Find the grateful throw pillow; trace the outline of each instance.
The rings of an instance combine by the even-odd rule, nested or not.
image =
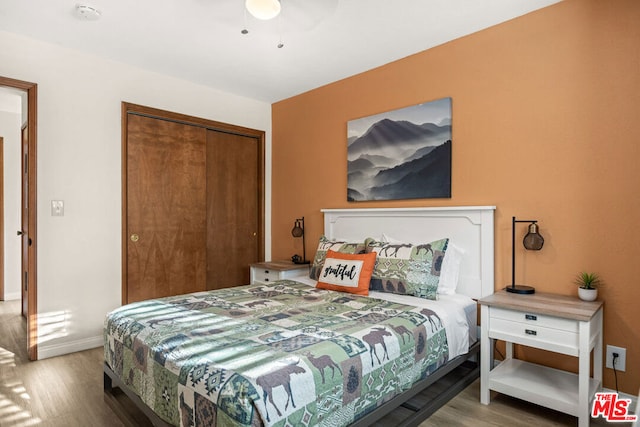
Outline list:
[[[376,258],[376,253],[372,252],[367,254],[348,254],[340,253],[328,250],[326,254],[325,260],[319,274],[318,282],[316,286],[318,288],[350,293],[360,295],[368,295],[370,281]]]
[[[318,245],[314,259],[310,271],[310,278],[314,280],[318,280],[321,268],[324,262],[327,251],[330,250],[336,252],[353,254],[364,253],[365,249],[364,242],[349,242],[341,240],[329,239],[325,236],[321,236]]]

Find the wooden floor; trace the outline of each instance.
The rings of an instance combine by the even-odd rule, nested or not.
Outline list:
[[[100,348],[34,362],[27,361],[26,350],[26,323],[20,315],[20,301],[0,302],[0,427],[40,426],[81,427],[120,427],[124,425],[110,408],[103,394],[103,354]],[[420,426],[465,426],[484,427],[507,426],[577,426],[576,418],[501,395],[496,395],[489,406],[479,404],[479,381],[475,381],[455,398],[424,422]],[[394,426],[405,409],[399,409],[375,425],[379,427]],[[608,425],[603,420],[591,425]],[[149,424],[142,421],[136,424],[142,426]],[[127,406],[126,410],[130,412],[135,410]]]

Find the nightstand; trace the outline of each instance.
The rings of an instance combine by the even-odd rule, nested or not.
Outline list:
[[[590,403],[594,393],[602,388],[603,346],[602,330],[603,310],[602,301],[586,302],[574,297],[542,293],[527,295],[512,294],[503,290],[478,301],[481,305],[481,403],[489,405],[492,390],[578,417],[578,426],[585,427],[590,423]],[[572,373],[516,359],[513,356],[513,343],[579,357],[579,374]],[[507,342],[505,360],[492,369],[495,339]],[[590,377],[590,354],[593,349],[593,377]]]
[[[266,262],[255,263],[250,265],[250,276],[251,284],[256,283],[264,283],[287,279],[304,274],[305,272],[308,274],[310,266],[309,264],[295,264],[289,261],[272,261]]]

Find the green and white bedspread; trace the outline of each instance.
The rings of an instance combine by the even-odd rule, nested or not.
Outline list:
[[[146,301],[123,306],[109,314],[105,322],[105,362],[152,410],[169,423],[182,426],[342,426],[350,424],[436,369],[448,360],[448,348],[445,330],[439,317],[430,310],[371,298],[317,289],[294,281],[280,281],[269,284],[259,284]]]

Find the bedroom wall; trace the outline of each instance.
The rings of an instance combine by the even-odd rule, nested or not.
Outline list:
[[[105,314],[121,303],[121,102],[124,101],[267,131],[267,202],[270,198],[270,148],[271,110],[269,104],[233,95],[147,71],[5,32],[0,32],[0,76],[38,83],[38,254],[38,274],[39,358],[47,357],[102,345],[102,329]],[[65,212],[64,217],[51,217],[50,200],[64,200]],[[270,223],[270,208],[268,201],[266,220]]]
[[[605,302],[604,343],[627,348],[626,372],[617,374],[620,390],[636,396],[640,385],[640,315],[637,307],[640,293],[635,267],[640,245],[633,228],[640,223],[640,200],[638,196],[640,145],[640,49],[640,3],[635,0],[566,0],[558,4],[387,65],[273,104],[273,184],[272,259],[285,259],[301,251],[301,244],[289,235],[295,218],[305,215],[310,258],[323,228],[320,208],[464,205],[496,205],[496,290],[511,281],[511,216],[537,219],[546,244],[541,252],[519,250],[517,282],[534,285],[538,291],[572,295],[578,294],[572,278],[581,270],[598,272],[605,281],[599,296]],[[452,198],[443,199],[348,203],[346,199],[346,121],[445,97],[452,97],[453,135]],[[517,356],[577,371],[577,359],[521,348]],[[615,388],[613,370],[604,369],[604,387]]]

